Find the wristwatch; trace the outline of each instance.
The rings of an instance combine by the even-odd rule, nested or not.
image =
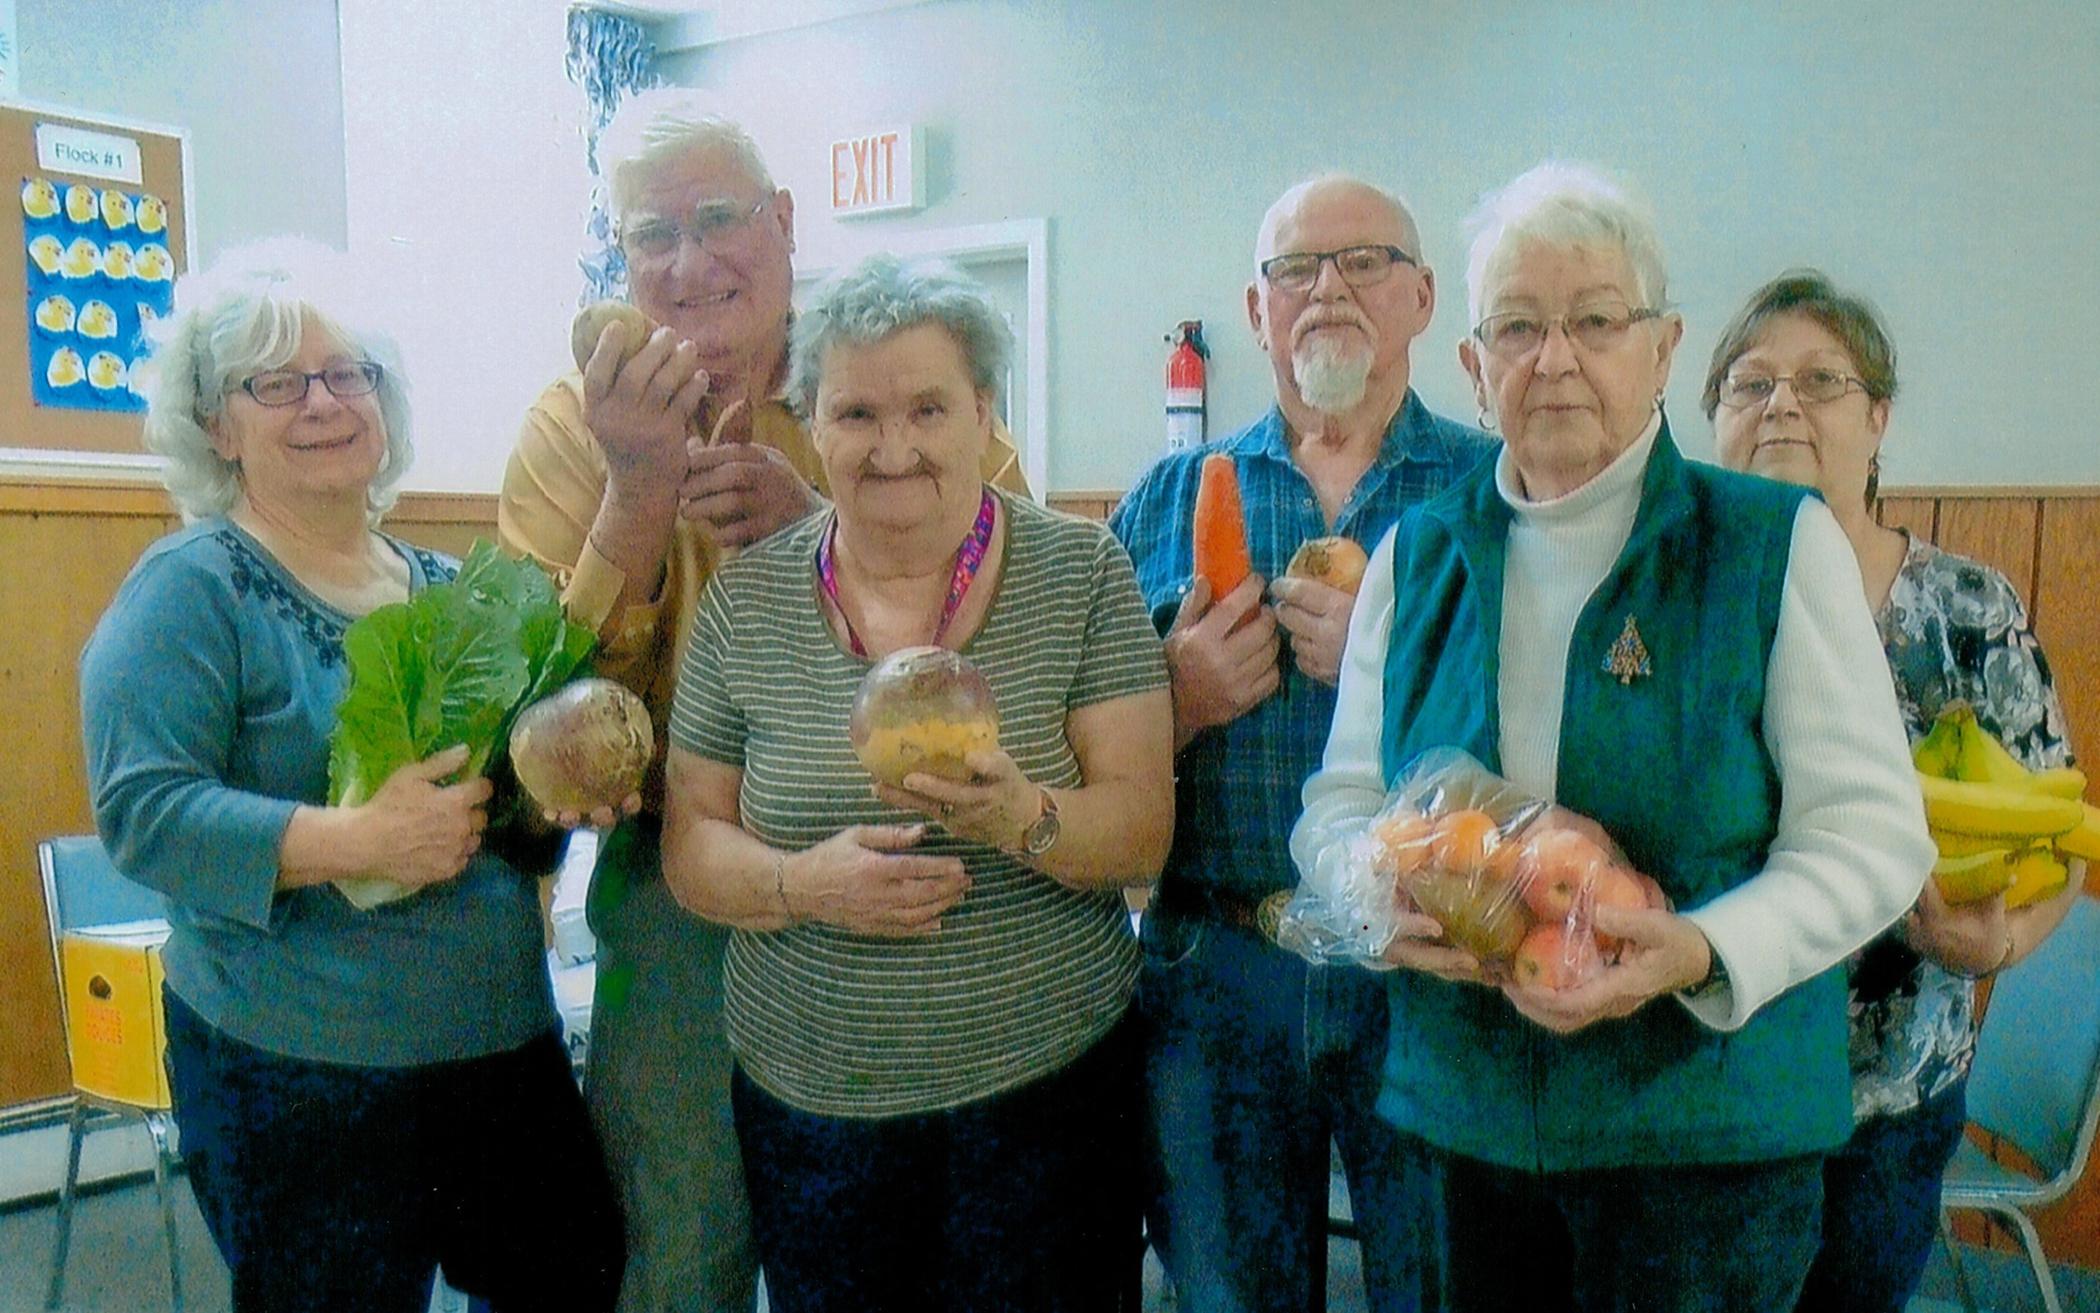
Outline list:
[[[1037,818],[1022,830],[1019,851],[1021,855],[1031,859],[1043,857],[1054,846],[1061,834],[1061,822],[1057,801],[1048,789],[1039,789],[1042,809]]]
[[[1709,999],[1729,989],[1729,976],[1724,959],[1710,944],[1710,967],[1708,975],[1701,981],[1683,991],[1685,997],[1694,1001]]]

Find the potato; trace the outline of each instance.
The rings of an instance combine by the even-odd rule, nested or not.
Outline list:
[[[625,331],[616,368],[639,350],[658,326],[652,319],[628,303],[612,300],[603,300],[582,308],[572,321],[571,338],[572,351],[578,370],[585,370],[608,323],[619,322]]]

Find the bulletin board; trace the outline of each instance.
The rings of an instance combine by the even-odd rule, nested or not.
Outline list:
[[[0,101],[0,332],[0,457],[93,465],[149,464],[140,442],[145,398],[132,376],[145,352],[143,326],[171,310],[175,278],[191,266],[193,251],[187,133],[181,129],[135,123],[20,102]],[[68,140],[129,142],[138,178],[103,176],[83,152],[39,160],[38,126],[64,130]]]

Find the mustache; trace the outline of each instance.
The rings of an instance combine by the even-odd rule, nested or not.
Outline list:
[[[1348,326],[1357,328],[1368,336],[1375,336],[1375,331],[1367,318],[1359,313],[1340,307],[1303,318],[1293,327],[1292,340],[1294,347],[1301,344],[1308,335],[1321,328],[1331,326]]]
[[[923,454],[918,454],[913,465],[909,468],[899,471],[886,470],[878,468],[872,454],[862,461],[857,472],[859,477],[891,478],[893,479],[935,474],[935,469]]]

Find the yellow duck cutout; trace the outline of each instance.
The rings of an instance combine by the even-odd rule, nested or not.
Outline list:
[[[47,367],[46,380],[53,388],[67,388],[78,384],[85,376],[85,367],[78,353],[69,347],[61,347],[52,357]]]
[[[40,302],[35,313],[35,323],[41,328],[53,333],[63,333],[72,331],[76,321],[75,307],[70,298],[54,293]]]
[[[60,211],[60,203],[57,191],[51,182],[42,178],[32,178],[24,182],[21,195],[23,210],[29,219],[44,220],[56,217]]]

